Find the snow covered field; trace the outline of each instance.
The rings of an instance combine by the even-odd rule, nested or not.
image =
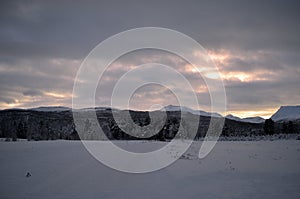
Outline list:
[[[123,199],[184,198],[273,198],[300,198],[300,140],[278,140],[276,141],[226,141],[218,142],[215,148],[206,158],[201,160],[197,158],[201,142],[195,142],[183,157],[167,168],[155,172],[144,174],[129,174],[116,171],[101,164],[90,155],[79,141],[0,142],[0,199],[16,198],[40,199],[97,198]],[[166,143],[158,142],[119,141],[117,145],[132,150],[142,149],[140,151],[159,148]],[[26,178],[27,171],[32,175]]]

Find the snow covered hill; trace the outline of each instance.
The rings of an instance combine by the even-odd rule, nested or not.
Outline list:
[[[236,116],[230,114],[225,117],[228,119],[229,119],[241,122],[256,123],[263,123],[265,120],[263,118],[259,117],[254,117],[240,118]]]
[[[58,106],[50,106],[48,107],[40,107],[29,109],[30,110],[44,112],[58,112],[65,111],[69,111],[72,109],[68,107]]]
[[[257,123],[262,123],[266,120],[263,118],[258,116],[256,117],[252,117],[242,118],[243,123],[244,122]]]
[[[194,110],[190,108],[183,106],[181,106],[169,105],[165,107],[160,110],[164,111],[162,110],[167,111],[178,111],[187,112],[191,113],[195,115],[207,116],[210,117],[210,116],[215,117],[221,117],[223,116],[218,113],[211,113],[200,110]]]
[[[28,109],[29,110],[43,112],[56,112],[71,111],[72,109],[72,108],[61,106],[50,106],[46,107],[39,107]],[[105,107],[93,107],[91,108],[74,109],[72,110],[75,111],[103,111],[107,110],[118,111],[118,109],[111,108]],[[21,109],[15,109],[16,110],[23,110]],[[14,110],[14,109],[10,109],[10,110]]]
[[[225,118],[237,121],[241,121],[241,118],[238,117],[231,114],[230,114],[225,117]]]
[[[270,117],[276,122],[300,120],[300,106],[281,106],[278,111]],[[169,105],[159,110],[162,111],[182,111],[188,113],[186,112],[196,115],[198,115],[210,117],[223,117],[221,114],[217,113],[212,113],[200,110],[196,110],[183,106],[182,106]],[[43,107],[40,107],[28,109],[26,109],[31,111],[46,112],[61,112],[70,111],[73,109],[72,108],[60,106],[51,106],[45,107],[47,106]],[[240,118],[236,116],[230,114],[225,117],[228,119],[241,122],[256,123],[263,123],[265,120],[261,117],[254,117]],[[117,112],[121,110],[107,107],[97,107],[95,108],[85,108],[73,110],[76,111],[89,111],[93,110],[100,111],[110,110],[114,112]],[[19,109],[13,108],[15,109],[6,109],[9,110],[27,110],[25,109]]]
[[[271,119],[276,122],[287,121],[292,121],[299,120],[300,118],[300,106],[281,106],[278,111],[274,114],[272,115]]]

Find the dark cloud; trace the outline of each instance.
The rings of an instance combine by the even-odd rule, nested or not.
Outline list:
[[[51,1],[16,1],[3,3],[1,7],[1,42],[14,41],[11,45],[11,51],[29,54],[36,56],[38,54],[59,57],[83,57],[98,43],[108,37],[119,32],[132,28],[146,26],[160,26],[175,29],[191,36],[207,47],[222,48],[239,48],[256,50],[261,49],[273,49],[295,51],[299,51],[299,42],[300,28],[298,24],[300,3],[296,1],[231,1],[227,2],[205,1],[178,1],[128,1],[124,2],[114,1],[87,1],[83,3],[78,1],[63,1],[59,3]],[[22,45],[31,46],[26,51],[22,51]]]
[[[269,107],[284,104],[295,104],[299,102],[299,92],[297,88],[299,84],[300,42],[299,36],[300,2],[291,0],[285,1],[201,1],[192,0],[188,1],[115,1],[108,1],[43,1],[10,1],[0,2],[0,100],[3,104],[20,102],[24,106],[47,105],[54,101],[63,105],[70,105],[71,101],[70,97],[60,98],[59,95],[71,93],[76,72],[85,56],[100,42],[112,35],[132,28],[148,26],[155,26],[169,28],[182,32],[192,37],[209,50],[217,51],[224,49],[232,54],[230,58],[220,65],[220,71],[224,73],[234,72],[239,73],[255,74],[265,80],[258,79],[247,82],[242,82],[237,79],[226,79],[225,83],[228,97],[229,107],[241,107],[241,109],[251,106]],[[128,70],[125,66],[132,64],[141,64],[153,60],[168,65],[172,65],[183,73],[197,86],[203,85],[203,80],[197,75],[182,70],[184,61],[176,60],[162,52],[135,52],[137,56],[126,56],[118,60],[121,67],[106,72],[107,79],[102,84],[99,101],[108,102],[107,98],[118,78]],[[199,98],[208,104],[209,100],[208,94],[199,92]],[[34,96],[35,102],[30,101]]]
[[[3,102],[7,104],[11,104],[16,102],[16,100],[8,97],[0,96],[0,102]]]
[[[36,90],[27,90],[23,92],[23,95],[28,96],[43,96],[44,95],[42,91]]]

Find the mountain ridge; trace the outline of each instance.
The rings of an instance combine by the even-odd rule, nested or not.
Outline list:
[[[281,106],[271,117],[272,120],[276,122],[290,121],[299,120],[300,118],[300,105],[296,105],[298,106]]]
[[[221,117],[225,117],[225,118],[241,122],[258,123],[262,123],[266,120],[263,118],[258,116],[254,117],[250,117],[242,118],[235,116],[231,114],[224,116],[218,113],[214,113],[208,112],[201,110],[195,110],[188,107],[182,106],[172,105],[168,105],[159,110],[155,110],[158,111],[179,111],[188,112],[195,115],[220,118]],[[296,120],[300,120],[300,105],[293,106],[289,105],[290,106],[281,106],[270,118],[276,122],[292,121]],[[73,109],[69,107],[61,106],[39,106],[41,107],[37,107],[25,109],[19,108],[15,108],[0,110],[0,111],[11,110],[28,110],[42,112],[54,112],[73,111],[71,110],[78,111],[102,110],[109,110],[120,111],[121,109],[112,108],[108,107],[83,108],[79,109]]]

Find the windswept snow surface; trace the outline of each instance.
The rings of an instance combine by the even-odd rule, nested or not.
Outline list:
[[[129,174],[116,171],[105,166],[93,158],[85,149],[80,141],[50,141],[28,142],[0,142],[0,198],[9,199],[27,198],[32,199],[83,199],[99,198],[104,199],[126,199],[181,198],[191,199],[208,198],[291,198],[300,199],[300,140],[280,140],[275,141],[232,142],[228,141],[219,142],[210,154],[205,158],[200,160],[197,156],[202,142],[195,142],[191,147],[180,159],[170,166],[159,171],[145,174]],[[132,151],[138,151],[143,152],[160,147],[167,143],[150,141],[117,141],[117,145]],[[27,172],[30,172],[31,176],[26,178]],[[100,144],[107,144],[106,141]]]

